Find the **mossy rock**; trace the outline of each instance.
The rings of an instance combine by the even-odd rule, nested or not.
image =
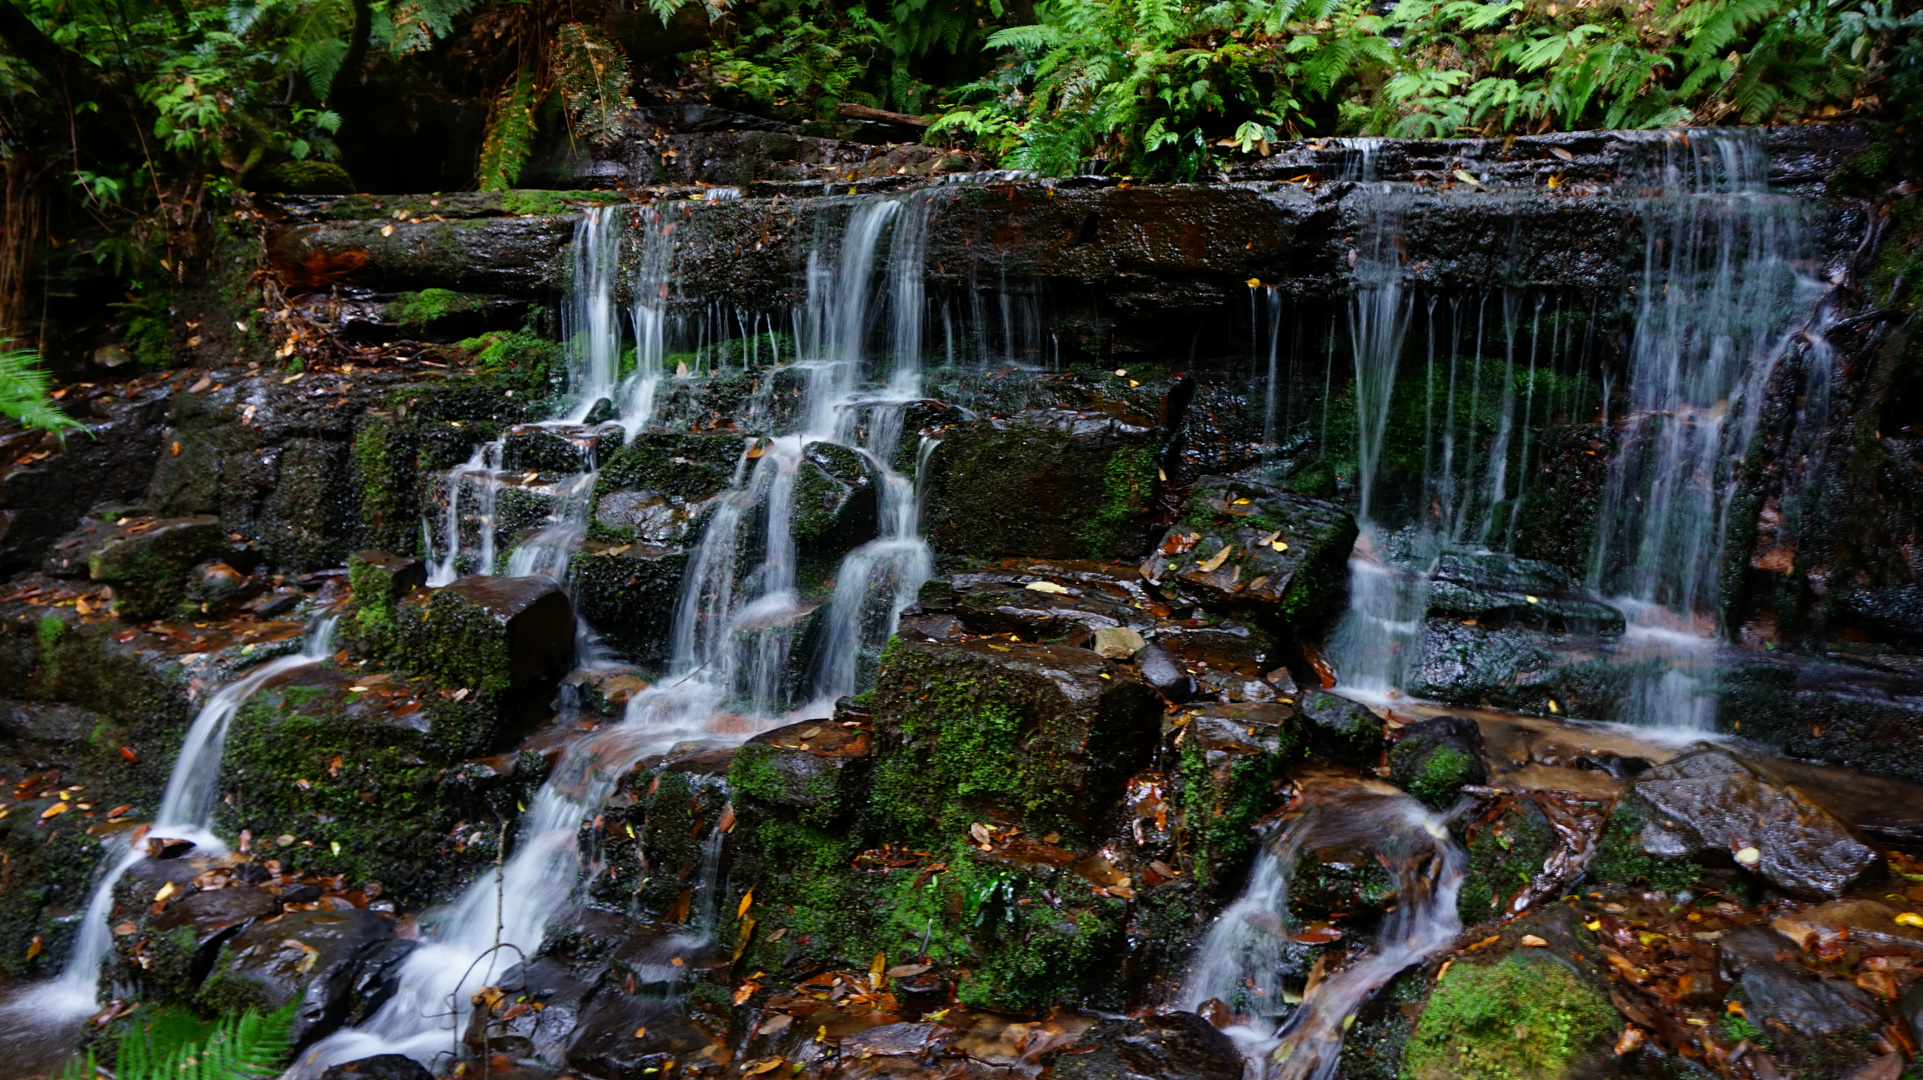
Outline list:
[[[350,173],[337,163],[317,160],[285,161],[267,169],[262,175],[261,189],[286,194],[319,195],[349,195],[359,190]]]
[[[1208,887],[1239,880],[1238,868],[1255,843],[1254,823],[1276,805],[1276,784],[1307,747],[1296,709],[1281,703],[1205,705],[1186,713],[1174,752],[1180,764],[1175,776],[1175,802],[1179,805],[1194,877]]]
[[[791,518],[792,536],[800,559],[820,561],[837,560],[846,552],[876,536],[877,514],[881,478],[858,452],[836,444],[819,442],[806,445],[795,483],[793,511]]]
[[[1548,860],[1560,847],[1559,833],[1532,799],[1522,797],[1503,805],[1491,815],[1472,823],[1467,832],[1468,865],[1457,898],[1458,914],[1463,926],[1473,926],[1502,916],[1514,895],[1530,888]]]
[[[116,613],[128,621],[141,621],[168,615],[184,596],[190,569],[198,563],[227,555],[232,548],[217,518],[209,514],[159,520],[120,529],[107,536],[88,558],[90,579],[109,584],[114,588]]]
[[[1555,1080],[1574,1075],[1573,1068],[1586,1056],[1605,1044],[1620,1019],[1603,994],[1555,960],[1512,954],[1492,964],[1457,962],[1441,978],[1405,1046],[1402,1080]]]
[[[1652,855],[1645,850],[1641,835],[1645,809],[1632,799],[1624,799],[1615,806],[1598,842],[1596,853],[1587,865],[1587,873],[1598,881],[1610,884],[1640,886],[1673,895],[1695,888],[1703,869],[1688,858]]]
[[[751,739],[736,752],[728,773],[729,782],[743,798],[793,809],[801,821],[825,825],[855,807],[857,798],[867,791],[866,774],[873,751],[873,738],[861,720],[838,713],[835,719],[805,721],[766,732]]]
[[[568,587],[580,615],[602,635],[603,644],[634,663],[662,667],[668,664],[673,623],[677,617],[688,556],[683,548],[648,544],[611,544],[590,539],[568,563]]]
[[[924,521],[930,543],[939,553],[974,557],[1091,558],[1138,557],[1148,541],[1147,521],[1157,483],[1153,443],[1146,431],[1116,422],[1079,420],[1048,412],[1001,420],[976,420],[948,428],[932,458],[927,476]]]
[[[584,850],[599,851],[604,868],[585,885],[589,896],[598,904],[642,919],[686,924],[703,916],[693,904],[700,889],[706,843],[714,842],[715,830],[731,799],[724,780],[727,764],[724,756],[717,771],[678,765],[637,771],[625,784],[625,792],[596,821],[582,824]]]
[[[1407,724],[1389,754],[1390,780],[1432,807],[1442,808],[1452,803],[1465,784],[1483,784],[1488,778],[1481,736],[1474,720],[1464,717],[1441,717]]]
[[[1351,515],[1339,506],[1260,484],[1224,477],[1202,477],[1191,492],[1180,520],[1165,532],[1142,569],[1144,578],[1186,593],[1207,607],[1254,612],[1294,636],[1308,632],[1331,609],[1347,584],[1347,561],[1358,531]]]
[[[1311,751],[1331,760],[1364,768],[1373,768],[1381,756],[1384,744],[1382,720],[1367,708],[1348,699],[1316,689],[1300,694],[1298,702]]]
[[[433,675],[445,690],[474,689],[483,698],[500,699],[515,691],[539,695],[567,672],[573,660],[574,613],[566,595],[552,580],[539,577],[516,578],[470,575],[435,591],[426,609],[418,668]]]
[[[397,647],[400,630],[397,615],[397,603],[410,593],[426,586],[426,566],[418,559],[372,548],[355,554],[348,559],[349,579],[354,599],[353,618],[355,628],[377,654]]]
[[[1127,670],[1084,650],[1037,644],[999,645],[980,640],[949,646],[894,640],[883,655],[873,702],[878,743],[876,777],[870,813],[874,822],[900,838],[933,842],[962,835],[975,820],[1018,821],[1034,834],[1083,832],[1120,799],[1122,780],[1149,760],[1159,728],[1159,707],[1146,686]]]
[[[493,859],[499,836],[493,828],[450,833],[456,822],[509,818],[540,777],[516,759],[483,769],[455,766],[472,748],[492,742],[498,719],[490,705],[472,696],[457,701],[425,680],[368,679],[367,683],[324,667],[303,669],[292,681],[261,690],[235,715],[222,760],[220,790],[232,796],[216,805],[216,827],[228,837],[249,829],[259,852],[270,852],[289,869],[344,875],[355,884],[377,881],[402,903],[443,899],[469,874]],[[280,836],[294,837],[294,844],[277,845]]]

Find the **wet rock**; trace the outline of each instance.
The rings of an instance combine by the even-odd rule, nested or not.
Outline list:
[[[1903,994],[1898,1004],[1898,1013],[1901,1020],[1907,1027],[1912,1039],[1923,1041],[1923,982],[1913,983]]]
[[[1114,627],[1097,630],[1094,635],[1092,645],[1093,651],[1107,659],[1126,660],[1131,658],[1145,647],[1146,643],[1139,633],[1125,627]]]
[[[1652,768],[1633,786],[1636,797],[1649,807],[1641,832],[1643,849],[1653,856],[1683,856],[1711,850],[1722,851],[1784,891],[1803,897],[1834,897],[1878,861],[1878,853],[1856,837],[1853,831],[1794,787],[1781,784],[1758,767],[1719,749],[1703,748]]]
[[[1058,409],[1026,412],[1010,418],[977,420],[947,428],[928,466],[923,521],[930,544],[942,554],[982,557],[1014,556],[1057,559],[1133,557],[1147,544],[1147,517],[1158,479],[1149,423],[1099,412]]]
[[[1876,1022],[1877,1015],[1873,1000],[1863,990],[1839,980],[1827,980],[1789,964],[1770,961],[1749,963],[1732,987],[1731,996],[1742,1001],[1752,1023],[1763,1026],[1766,1020],[1773,1020],[1804,1037],[1833,1035],[1867,1027]]]
[[[1412,722],[1404,727],[1389,756],[1392,782],[1431,806],[1442,807],[1452,802],[1464,784],[1482,784],[1489,779],[1481,734],[1474,720],[1464,717],[1448,716]]]
[[[1726,982],[1735,982],[1746,971],[1755,966],[1793,961],[1797,957],[1798,945],[1767,925],[1749,925],[1729,931],[1717,943],[1717,967],[1720,978]]]
[[[1352,517],[1340,507],[1258,484],[1221,477],[1203,477],[1189,495],[1182,520],[1165,532],[1141,570],[1144,577],[1155,585],[1167,581],[1210,606],[1256,610],[1295,632],[1304,632],[1325,613],[1347,582],[1346,564],[1357,533]]]
[[[414,1059],[398,1054],[383,1054],[333,1066],[321,1074],[321,1080],[434,1080],[432,1073]]]
[[[923,1022],[885,1024],[842,1038],[839,1048],[841,1058],[855,1060],[871,1057],[900,1057],[923,1058],[939,1051],[953,1039],[957,1029],[940,1024]]]
[[[1552,564],[1494,554],[1447,554],[1441,558],[1431,584],[1429,605],[1432,616],[1472,620],[1490,627],[1517,625],[1560,632],[1621,635],[1624,625],[1621,612],[1588,596],[1573,575]]]
[[[1923,670],[1901,665],[1898,657],[1838,659],[1834,654],[1823,658],[1744,658],[1720,674],[1723,702],[1718,716],[1725,725],[1741,720],[1740,734],[1793,756],[1923,784],[1923,684]]]
[[[102,537],[88,558],[89,578],[114,586],[116,613],[129,620],[145,620],[165,615],[183,598],[191,567],[204,560],[224,556],[231,547],[218,519],[208,514],[181,518],[144,520],[125,525]]]
[[[1781,915],[1770,921],[1774,929],[1808,949],[1849,941],[1881,949],[1906,950],[1923,954],[1923,928],[1897,923],[1898,910],[1876,900],[1851,899],[1834,901],[1814,907]]]
[[[792,528],[798,556],[805,559],[832,560],[876,536],[878,496],[881,479],[865,457],[853,450],[833,443],[816,442],[805,445],[795,484]]]
[[[217,614],[229,604],[244,600],[262,589],[264,584],[257,578],[250,577],[224,562],[216,560],[202,563],[192,569],[189,574],[183,596],[184,602],[208,614]]]
[[[508,428],[503,436],[502,469],[512,472],[535,471],[564,475],[592,471],[600,468],[624,447],[626,432],[618,424],[590,422],[578,424],[540,424],[518,425]]]
[[[1188,701],[1198,692],[1198,685],[1175,656],[1159,646],[1148,646],[1136,655],[1137,666],[1144,681],[1171,702],[1178,704]]]
[[[746,797],[799,809],[803,820],[827,822],[851,806],[864,778],[858,774],[874,750],[871,734],[858,726],[865,721],[840,712],[835,719],[804,721],[758,735],[743,745],[735,755],[727,773],[731,784]]]
[[[283,285],[302,290],[347,283],[381,291],[436,289],[530,297],[560,283],[565,259],[560,258],[573,233],[572,207],[558,206],[553,216],[466,218],[451,220],[417,220],[374,211],[367,219],[295,224],[273,230],[268,239],[268,261]]]
[[[674,1003],[607,992],[594,997],[581,1016],[578,1029],[566,1053],[567,1066],[607,1080],[646,1080],[662,1074],[674,1060],[708,1046],[710,1040],[684,1018]]]
[[[1118,629],[1142,633],[1154,626],[1153,601],[1132,573],[1099,563],[1014,560],[1007,568],[957,573],[949,581],[924,585],[921,610],[953,611],[970,633],[990,635],[1012,634],[1022,639],[1057,642],[1090,647],[1093,634]]]
[[[555,956],[543,955],[526,964],[517,964],[500,975],[497,984],[507,996],[497,1009],[477,1008],[470,1016],[465,1041],[471,1049],[504,1054],[520,1060],[537,1059],[554,1060],[562,1056],[579,1031],[582,1019],[610,969],[606,963],[572,964]],[[517,1002],[542,1007],[514,1010],[515,1015],[506,1015]]]
[[[615,544],[592,540],[586,542],[568,564],[568,586],[580,615],[600,632],[607,646],[633,663],[660,666],[668,661],[673,620],[679,604],[688,555],[681,547],[636,542]]]
[[[1308,691],[1300,696],[1298,704],[1305,723],[1312,751],[1343,763],[1372,768],[1380,758],[1384,742],[1382,720],[1367,708],[1347,699],[1321,691]]]
[[[573,660],[574,614],[565,591],[546,577],[512,578],[474,575],[463,577],[436,592],[430,605],[425,664],[448,687],[472,687],[496,696],[526,684],[551,684],[565,674]]]
[[[1102,1021],[1082,1034],[1071,1049],[1052,1057],[1052,1075],[1066,1080],[1241,1080],[1244,1062],[1231,1038],[1194,1013],[1172,1012],[1142,1017]]]
[[[86,572],[85,548],[76,552],[79,529],[107,527],[99,512],[121,510],[144,496],[161,449],[161,429],[166,399],[158,394],[152,398],[96,410],[97,417],[89,422],[90,436],[60,440],[35,430],[0,439],[0,572],[12,572],[38,563],[50,571],[73,575]],[[37,443],[39,450],[23,454],[28,438]]]
[[[1231,868],[1254,846],[1254,822],[1277,804],[1276,784],[1302,753],[1306,742],[1298,714],[1292,706],[1276,703],[1208,704],[1185,712],[1172,746],[1181,765],[1176,772],[1176,798],[1192,849],[1194,876],[1207,885],[1236,877]]]
[[[291,912],[277,920],[245,930],[223,946],[213,971],[199,991],[198,1001],[208,1010],[256,1009],[264,1013],[300,1000],[290,1034],[296,1046],[304,1046],[338,1028],[349,1016],[355,1004],[353,992],[368,963],[384,968],[397,964],[400,958],[381,946],[393,938],[392,923],[376,913],[356,909]]]
[[[667,544],[692,543],[713,498],[728,490],[746,447],[742,437],[730,434],[696,435],[643,433],[610,459],[596,480],[592,518],[609,540]]]
[[[376,549],[372,549],[353,554],[348,563],[349,576],[356,598],[363,604],[396,601],[416,589],[425,587],[427,582],[427,566],[421,559]]]

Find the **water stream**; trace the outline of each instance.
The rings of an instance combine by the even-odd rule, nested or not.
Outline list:
[[[797,365],[805,373],[800,432],[744,439],[731,488],[720,500],[690,557],[671,637],[672,658],[666,676],[630,700],[621,723],[569,748],[533,802],[498,881],[487,876],[437,916],[432,935],[401,967],[398,993],[361,1027],[336,1033],[304,1054],[293,1074],[314,1075],[326,1064],[394,1051],[428,1062],[446,1053],[469,1008],[469,995],[539,949],[547,924],[568,901],[580,875],[579,828],[639,760],[678,748],[729,745],[791,718],[817,715],[855,687],[862,655],[877,652],[932,565],[920,535],[915,481],[891,468],[905,407],[920,396],[922,264],[931,195],[925,194],[852,201],[845,231],[819,238],[809,261],[807,302],[796,315]],[[810,442],[854,443],[862,415],[868,416],[867,439],[857,447],[877,469],[882,487],[880,536],[845,556],[822,619],[823,640],[805,687],[786,685],[798,632],[813,609],[798,593],[792,519],[797,477]],[[659,364],[672,274],[666,256],[652,268],[645,257],[634,322],[643,342],[620,420],[628,431],[640,430],[655,381],[671,377]],[[887,377],[872,380],[867,369],[878,309],[889,312]],[[653,215],[642,215],[643,244],[672,232]],[[704,864],[701,906],[711,907],[721,884]],[[713,922],[699,918],[680,945],[694,949]],[[590,358],[619,353],[596,344],[584,352]],[[600,303],[600,290],[588,290],[585,302]],[[883,388],[865,395],[861,386],[872,381]]]
[[[190,840],[198,852],[219,854],[227,847],[211,830],[222,751],[232,719],[257,690],[278,677],[325,660],[330,655],[338,616],[325,612],[309,628],[301,650],[263,663],[216,691],[205,701],[186,733],[153,822],[141,835]],[[101,966],[112,946],[112,918],[115,888],[126,872],[145,857],[143,850],[128,842],[112,849],[80,922],[76,940],[60,975],[41,993],[24,996],[35,1008],[61,1017],[85,1014],[94,1010]]]

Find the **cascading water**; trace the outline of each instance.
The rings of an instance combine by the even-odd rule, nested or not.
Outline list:
[[[1438,817],[1401,791],[1374,781],[1313,777],[1306,782],[1304,812],[1286,823],[1286,833],[1269,839],[1251,872],[1250,885],[1216,922],[1196,962],[1180,1005],[1198,1012],[1219,1005],[1236,1018],[1227,1030],[1250,1060],[1254,1075],[1265,1080],[1328,1080],[1336,1073],[1343,1036],[1360,1005],[1402,970],[1448,947],[1461,931],[1455,904],[1467,861]],[[1298,962],[1305,950],[1290,940],[1289,905],[1291,878],[1304,852],[1332,850],[1380,860],[1396,882],[1396,904],[1376,929],[1377,950],[1324,979]]]
[[[211,831],[222,750],[233,717],[257,690],[279,676],[324,661],[331,652],[337,617],[331,613],[320,616],[310,628],[301,651],[270,660],[216,691],[202,706],[185,735],[154,820],[145,835],[191,840],[202,851],[220,853],[226,847]],[[23,999],[22,1004],[61,1018],[94,1010],[101,966],[112,946],[111,918],[116,884],[144,855],[130,845],[114,851],[90,898],[73,947],[59,977],[44,992]]]
[[[928,572],[930,557],[918,534],[914,483],[890,468],[906,405],[918,396],[922,307],[921,267],[928,196],[855,202],[834,263],[824,241],[810,257],[809,300],[798,320],[799,365],[807,374],[801,433],[745,439],[731,489],[721,498],[690,558],[671,637],[672,657],[667,676],[629,701],[622,723],[570,748],[542,788],[521,827],[517,849],[495,878],[477,881],[446,913],[433,937],[405,961],[395,996],[361,1027],[337,1033],[305,1053],[292,1074],[313,1075],[327,1064],[383,1052],[401,1052],[427,1061],[444,1052],[469,1009],[469,994],[539,948],[548,921],[568,900],[581,871],[578,830],[638,760],[680,746],[729,744],[778,722],[792,632],[809,610],[798,597],[791,514],[798,471],[809,442],[850,442],[859,411],[871,416],[866,454],[880,469],[883,486],[883,534],[844,558],[824,621],[825,633],[809,690],[818,701],[852,691],[860,654],[878,648]],[[859,395],[869,334],[877,251],[892,226],[886,293],[895,363],[879,397]],[[632,407],[650,399],[637,388],[659,377],[664,311],[641,311],[668,296],[665,258],[658,288],[636,289],[641,360],[626,399]],[[641,226],[663,240],[670,231],[646,214]],[[864,618],[880,597],[886,618]]]
[[[1730,499],[1761,414],[1761,397],[1772,371],[1798,334],[1818,330],[1811,313],[1823,286],[1799,271],[1804,245],[1793,202],[1766,194],[1767,160],[1756,133],[1672,133],[1664,140],[1657,179],[1662,194],[1647,203],[1644,268],[1635,295],[1635,326],[1628,363],[1629,414],[1622,418],[1622,445],[1611,460],[1591,574],[1591,586],[1611,593],[1628,621],[1624,650],[1637,669],[1620,719],[1651,726],[1707,731],[1714,724],[1718,585]]]

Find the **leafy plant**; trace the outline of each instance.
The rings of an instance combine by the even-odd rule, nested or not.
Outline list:
[[[534,112],[537,101],[536,81],[531,66],[523,65],[512,80],[501,90],[493,103],[482,146],[478,170],[477,185],[481,191],[501,191],[513,188],[532,150],[536,126]]]
[[[162,1009],[143,1017],[117,1042],[114,1080],[264,1080],[279,1073],[291,1050],[290,1031],[296,1005],[292,1003],[264,1017],[252,1010],[205,1025],[183,1009]],[[90,1051],[84,1062],[69,1063],[60,1080],[92,1080],[99,1072],[94,1055]]]
[[[66,432],[82,426],[53,404],[48,394],[46,373],[38,366],[38,354],[32,350],[8,348],[5,339],[0,339],[0,413],[19,422],[25,426],[53,432],[63,437]]]

